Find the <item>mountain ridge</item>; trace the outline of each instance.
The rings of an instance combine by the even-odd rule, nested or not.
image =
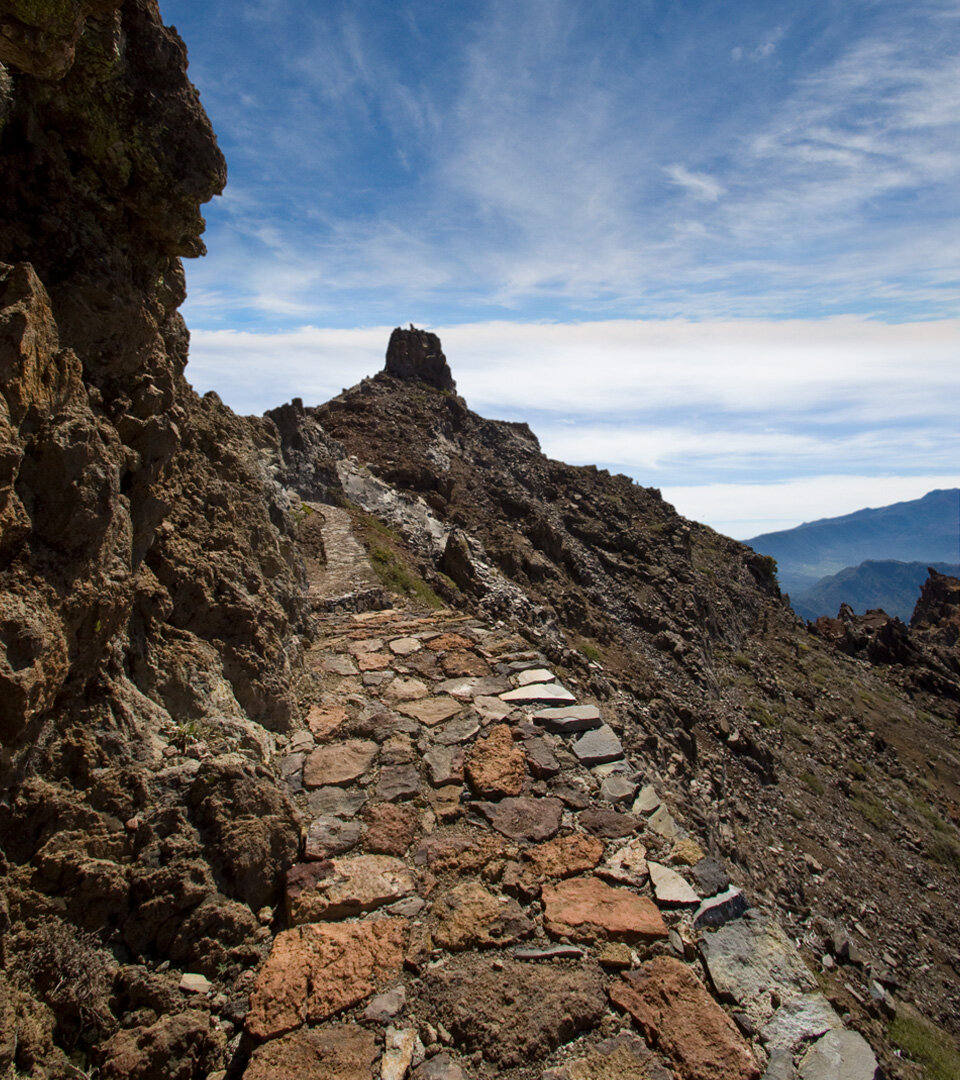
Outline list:
[[[869,560],[877,561],[890,560],[909,562],[956,562],[960,540],[960,489],[935,489],[919,499],[903,501],[878,508],[867,508],[834,518],[824,518],[789,529],[755,536],[743,542],[776,559],[781,586],[791,594],[812,587],[822,578]]]
[[[848,567],[836,574],[823,578],[812,587],[790,597],[791,605],[800,616],[811,621],[823,615],[833,616],[844,602],[861,615],[870,609],[879,609],[908,623],[919,600],[921,587],[928,577],[930,569],[953,576],[960,574],[960,564],[866,560],[857,567]]]

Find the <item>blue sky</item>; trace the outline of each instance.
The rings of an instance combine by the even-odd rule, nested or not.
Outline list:
[[[529,420],[548,453],[575,462],[597,462],[657,487],[684,512],[738,537],[960,484],[960,36],[958,0],[833,0],[700,3],[667,0],[351,1],[161,0],[161,11],[188,42],[192,71],[229,163],[228,191],[207,208],[209,256],[187,266],[193,349],[187,376],[243,412],[258,412],[293,396],[320,401],[379,368],[390,327],[414,321],[440,333],[462,394],[482,414]]]

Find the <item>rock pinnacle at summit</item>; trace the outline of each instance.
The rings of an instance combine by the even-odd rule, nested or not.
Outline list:
[[[402,380],[423,382],[440,390],[456,392],[456,385],[441,346],[439,336],[428,331],[417,329],[411,324],[410,330],[395,328],[391,335],[387,350],[385,369],[386,373]]]

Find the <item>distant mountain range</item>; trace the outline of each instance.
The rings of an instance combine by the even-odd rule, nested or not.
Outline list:
[[[860,614],[868,607],[881,607],[889,613],[909,618],[913,603],[906,607],[908,595],[915,600],[928,566],[957,565],[960,536],[960,489],[934,490],[921,498],[803,524],[793,529],[759,535],[745,542],[757,552],[776,558],[781,588],[789,594],[797,612],[811,619],[808,611],[835,616],[840,602],[847,602]]]
[[[920,587],[927,578],[930,567],[945,575],[960,576],[960,564],[918,562],[880,561],[868,560],[855,567],[848,567],[836,574],[824,577],[811,588],[791,596],[791,603],[795,611],[805,619],[814,620],[823,614],[835,618],[842,603],[847,603],[858,614],[880,607],[888,614],[896,616],[908,623],[920,594]]]

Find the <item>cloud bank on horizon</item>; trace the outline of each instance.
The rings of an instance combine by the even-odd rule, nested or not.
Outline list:
[[[682,511],[740,536],[958,484],[960,438],[948,406],[956,401],[960,332],[960,5],[954,0],[851,0],[700,2],[653,0],[477,0],[471,3],[276,0],[251,2],[160,0],[165,19],[179,28],[190,48],[191,70],[231,166],[227,193],[207,208],[209,256],[188,269],[193,382],[244,411],[259,411],[294,395],[319,399],[380,367],[388,327],[411,320],[439,331],[461,390],[479,412],[529,420],[549,453],[575,462],[596,461],[663,488]],[[853,501],[836,508],[830,501],[843,490]]]

